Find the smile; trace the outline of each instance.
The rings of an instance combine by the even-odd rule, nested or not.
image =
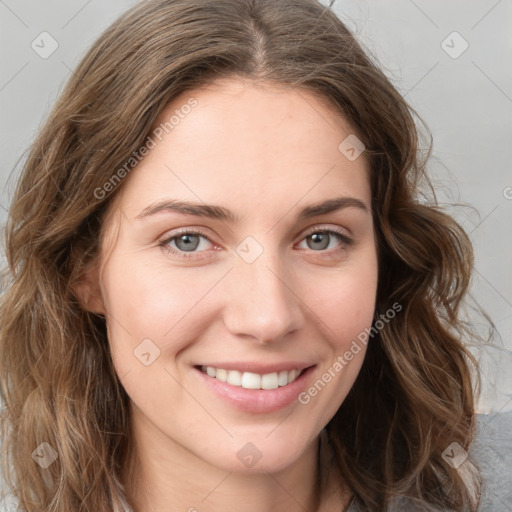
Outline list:
[[[273,364],[263,364],[251,362],[233,362],[218,362],[216,366],[211,364],[195,365],[193,375],[196,375],[201,386],[214,396],[218,398],[231,407],[247,413],[273,413],[297,403],[297,397],[307,386],[317,365],[305,361],[285,362],[277,362]]]
[[[201,371],[209,376],[231,385],[248,389],[257,389],[270,390],[285,386],[292,383],[300,376],[304,369],[298,369],[286,370],[264,374],[260,374],[251,372],[244,372],[237,370],[228,370],[220,368],[216,368],[209,366],[201,366]]]

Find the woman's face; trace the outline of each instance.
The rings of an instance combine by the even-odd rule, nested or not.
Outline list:
[[[160,116],[140,164],[128,175],[106,221],[100,275],[101,296],[99,310],[106,314],[110,346],[117,373],[132,402],[133,425],[140,439],[153,440],[159,451],[182,450],[227,471],[275,471],[289,466],[309,447],[343,402],[363,363],[365,346],[359,342],[357,350],[352,342],[373,322],[377,282],[377,259],[372,219],[368,163],[354,143],[351,127],[307,91],[268,85],[264,87],[240,80],[219,82],[176,98]]]

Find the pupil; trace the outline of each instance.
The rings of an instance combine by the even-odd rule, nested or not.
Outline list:
[[[197,248],[198,242],[198,237],[195,235],[190,235],[184,234],[186,235],[181,235],[177,240],[177,245],[180,249],[189,251],[194,249]],[[185,244],[181,247],[180,248],[180,243],[181,243]],[[196,238],[194,245],[194,240],[190,240],[192,239]]]
[[[326,233],[315,233],[310,236],[315,244],[320,243],[321,247],[316,246],[317,250],[318,248],[325,249],[328,245],[328,237]],[[321,242],[325,242],[322,245]]]

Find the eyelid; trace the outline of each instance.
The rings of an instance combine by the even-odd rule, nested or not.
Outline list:
[[[211,244],[216,245],[211,238],[202,228],[192,227],[182,227],[164,235],[158,241],[160,247],[167,251],[184,258],[202,258],[198,255],[208,251],[201,251],[197,252],[193,251],[179,251],[173,248],[168,245],[171,241],[183,234],[190,234],[202,237],[208,240]],[[301,231],[301,239],[297,242],[301,242],[313,233],[326,232],[335,233],[339,235],[342,242],[346,245],[351,245],[354,243],[349,230],[340,226],[332,225],[321,225],[315,224],[306,229]],[[337,250],[329,251],[318,251],[319,254],[329,254]]]
[[[159,241],[167,241],[174,238],[178,237],[183,234],[189,234],[200,235],[206,238],[211,241],[211,235],[207,234],[203,228],[191,227],[182,227],[167,233],[162,236]]]
[[[350,230],[337,225],[330,225],[326,224],[324,225],[320,224],[316,224],[306,229],[306,231],[301,231],[302,238],[306,237],[313,233],[324,231],[333,231],[338,233],[342,235],[348,239],[353,239]]]

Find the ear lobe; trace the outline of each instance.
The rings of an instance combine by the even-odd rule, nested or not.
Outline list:
[[[99,276],[95,265],[88,268],[80,277],[73,287],[73,291],[83,309],[90,312],[98,314],[105,315],[105,309],[99,285]]]

